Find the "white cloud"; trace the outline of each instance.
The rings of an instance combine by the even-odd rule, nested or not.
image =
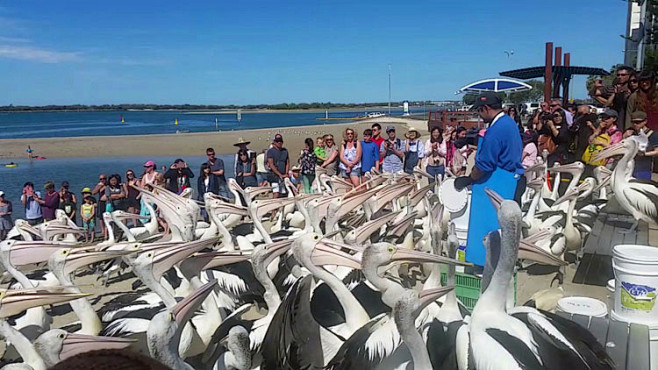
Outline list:
[[[0,45],[0,58],[35,61],[45,63],[57,63],[77,61],[81,59],[82,54],[78,52],[64,52],[44,49],[36,47],[27,46],[5,45]]]
[[[31,43],[32,41],[28,39],[24,38],[14,37],[0,36],[0,42],[5,43],[16,43],[20,44]]]

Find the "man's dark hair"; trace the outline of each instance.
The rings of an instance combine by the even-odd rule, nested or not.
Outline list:
[[[365,129],[363,133],[363,135],[367,135],[371,136],[372,134],[372,130],[370,129]]]
[[[23,187],[30,186],[34,188],[34,184],[31,182],[26,182]]]
[[[380,124],[379,123],[375,123],[371,125],[371,128],[375,128],[375,127],[379,129],[381,131],[382,128]]]
[[[620,70],[624,70],[626,71],[630,74],[634,74],[636,72],[635,69],[629,66],[622,65],[617,70],[618,73]]]
[[[210,147],[206,149],[206,153],[211,152],[213,152],[214,154],[215,150],[211,147]]]

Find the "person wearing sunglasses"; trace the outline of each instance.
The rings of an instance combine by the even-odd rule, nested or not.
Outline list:
[[[573,123],[573,114],[567,110],[563,108],[562,104],[562,100],[559,98],[551,98],[549,106],[551,111],[554,115],[557,111],[561,111],[563,112],[566,119],[567,125],[568,126],[570,127]]]
[[[139,187],[140,180],[136,178],[135,173],[132,169],[126,170],[126,180],[124,184],[124,191],[126,195],[127,211],[131,213],[140,213],[140,202],[138,198],[139,193],[140,192],[133,187]]]
[[[469,176],[462,176],[455,179],[454,186],[457,191],[463,191],[467,186],[472,185],[470,216],[468,231],[466,251],[466,261],[478,266],[476,270],[480,270],[484,265],[486,252],[482,240],[488,233],[499,229],[496,210],[484,190],[488,188],[496,192],[505,199],[513,199],[520,203],[520,198],[525,190],[525,183],[524,170],[522,164],[522,152],[523,144],[516,123],[513,119],[503,112],[501,99],[494,92],[485,92],[476,98],[473,108],[489,127],[479,141],[475,163]]]
[[[658,133],[651,129],[647,128],[647,116],[645,112],[638,111],[631,114],[631,121],[636,135],[643,134],[647,136],[648,140],[648,144],[645,151],[639,151],[637,156],[635,159],[635,165],[633,177],[644,180],[651,180],[652,170],[656,165],[656,159],[658,156]]]
[[[658,131],[658,93],[656,89],[656,82],[653,73],[644,71],[637,76],[639,86],[638,90],[629,96],[626,109],[626,126],[631,128],[632,122],[631,115],[635,112],[640,111],[645,112],[647,116],[647,121],[646,126],[654,131]]]

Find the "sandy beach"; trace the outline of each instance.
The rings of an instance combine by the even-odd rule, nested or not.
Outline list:
[[[276,133],[283,135],[285,147],[293,154],[302,150],[304,139],[308,137],[314,138],[326,134],[331,134],[341,139],[344,130],[349,127],[355,129],[361,138],[363,130],[370,127],[376,121],[384,127],[393,123],[397,128],[398,136],[402,137],[410,127],[414,127],[424,134],[426,125],[425,121],[398,117],[382,117],[380,118],[342,124],[323,124],[274,129],[263,129],[154,135],[108,136],[86,137],[9,139],[0,139],[0,158],[25,158],[28,145],[34,150],[35,155],[51,158],[96,157],[113,157],[178,155],[182,156],[203,155],[207,147],[213,147],[218,154],[230,154],[236,152],[233,144],[241,138],[251,142],[250,149],[260,151],[267,148]]]

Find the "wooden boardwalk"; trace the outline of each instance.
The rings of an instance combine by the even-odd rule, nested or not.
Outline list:
[[[626,233],[621,232],[629,229],[633,222],[633,217],[625,215],[602,213],[598,218],[592,230],[586,241],[582,254],[582,258],[573,279],[573,283],[590,285],[605,286],[608,280],[614,278],[612,267],[612,250],[614,246],[621,244],[632,244],[658,246],[658,230],[650,228],[642,221],[634,232]]]

